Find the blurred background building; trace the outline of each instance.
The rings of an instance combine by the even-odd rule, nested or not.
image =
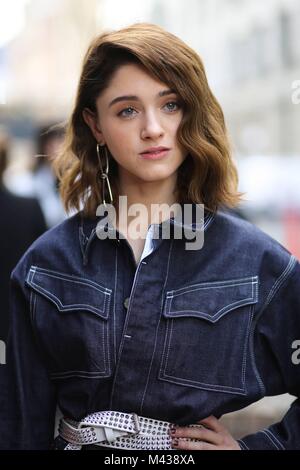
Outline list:
[[[245,216],[270,234],[300,258],[300,141],[299,136],[300,102],[300,0],[188,0],[146,0],[18,0],[0,0],[0,125],[13,137],[10,164],[5,176],[6,185],[17,193],[35,194],[29,178],[23,178],[36,166],[34,160],[37,153],[37,132],[50,123],[66,121],[72,106],[83,56],[90,40],[103,30],[114,29],[139,21],[153,22],[162,26],[180,37],[198,51],[204,62],[209,82],[213,91],[223,108],[240,176],[240,189],[245,192],[245,202],[241,208]],[[237,435],[257,429],[283,414],[292,398],[286,396],[273,399],[268,398],[244,410],[224,418]]]

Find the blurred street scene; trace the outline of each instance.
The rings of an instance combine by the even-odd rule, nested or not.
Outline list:
[[[71,111],[83,56],[90,41],[95,35],[107,29],[115,29],[139,21],[153,22],[176,34],[196,50],[203,60],[211,88],[223,108],[240,177],[240,190],[245,193],[241,214],[280,242],[300,259],[300,144],[299,133],[300,111],[300,0],[174,0],[31,0],[0,0],[0,137],[9,142],[6,167],[3,171],[3,186],[12,193],[38,202],[48,229],[66,217],[57,193],[57,184],[51,169],[51,160],[59,150],[63,135],[60,125],[64,123]],[[238,437],[277,421],[285,412],[294,397],[286,396],[267,398],[245,409],[222,418]],[[35,224],[28,211],[28,224]],[[1,231],[6,222],[2,216]],[[0,341],[5,339],[0,330]]]

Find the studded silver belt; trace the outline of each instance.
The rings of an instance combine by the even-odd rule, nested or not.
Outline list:
[[[125,449],[134,449],[157,450],[163,449],[173,450],[171,446],[171,439],[168,432],[172,423],[139,416],[133,413],[126,413],[114,411],[103,411],[93,413],[88,415],[79,422],[64,418],[60,419],[59,432],[60,436],[69,443],[64,450],[79,450],[86,445],[99,445],[102,447]]]

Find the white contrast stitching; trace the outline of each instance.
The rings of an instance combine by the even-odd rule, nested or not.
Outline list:
[[[42,294],[54,303],[57,307],[59,311],[66,311],[83,310],[87,310],[98,315],[102,318],[107,319],[108,314],[105,314],[106,310],[107,296],[104,297],[104,303],[103,310],[98,309],[98,308],[88,304],[70,304],[64,305],[56,295],[41,287],[32,281],[31,282],[31,286],[35,288],[38,292]],[[109,294],[109,301],[111,294]]]
[[[280,449],[276,443],[272,438],[266,431],[267,430],[261,430],[260,433],[264,434],[266,437],[267,435],[267,437],[274,447],[278,450],[280,450]]]
[[[242,449],[244,450],[247,449],[245,450],[250,450],[246,444],[242,439],[239,439],[236,441],[242,445]]]
[[[276,441],[279,446],[282,450],[285,450],[284,446],[282,444],[270,429],[265,429],[264,431],[271,435],[273,437],[274,441]]]
[[[292,271],[297,262],[296,258],[292,255],[291,255],[288,263],[285,269],[277,279],[270,290],[267,299],[261,308],[256,317],[253,323],[252,330],[251,330],[249,343],[250,349],[250,354],[253,370],[263,395],[265,394],[265,387],[256,365],[255,355],[254,350],[254,335],[256,327],[260,319],[264,313],[266,309],[276,294],[279,290],[284,281],[288,278],[289,275]]]
[[[161,319],[161,314],[157,325],[155,336],[155,341],[151,360],[148,371],[147,379],[146,384],[142,398],[141,403],[140,410],[141,416],[143,413],[143,406],[149,381],[152,366],[156,351],[157,340]],[[168,278],[170,265],[171,255],[174,242],[172,238],[170,245],[170,247],[168,257],[167,267],[165,280],[162,292],[164,292]],[[164,295],[162,293],[161,310],[160,314],[161,313],[163,308]]]
[[[61,274],[57,273],[57,275],[49,272],[43,272],[39,271],[43,268],[32,267],[29,269],[34,271],[34,275],[32,277],[32,281],[35,274],[38,274],[58,279],[63,280],[74,283],[75,284],[82,284],[82,285],[91,287],[98,291],[99,291],[105,295],[109,295],[112,291],[111,289],[103,287],[93,281],[89,280],[86,278],[81,278],[70,276],[65,274]]]
[[[215,288],[228,287],[232,287],[240,285],[247,285],[251,283],[255,283],[258,282],[258,276],[252,277],[220,281],[213,281],[205,282],[194,284],[176,289],[177,290],[172,290],[167,292],[167,297],[173,297],[179,295],[181,295],[194,290],[205,289]],[[183,290],[185,292],[179,292]]]

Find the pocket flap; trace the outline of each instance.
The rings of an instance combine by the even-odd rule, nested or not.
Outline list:
[[[61,312],[76,311],[83,310],[88,311],[107,319],[109,312],[109,302],[111,294],[111,289],[106,288],[93,281],[83,278],[46,269],[35,266],[31,266],[26,279],[26,284],[56,305],[57,309]]]
[[[214,323],[227,313],[239,307],[257,302],[258,288],[258,276],[239,279],[195,284],[175,290],[167,292],[164,310],[164,316],[169,318],[184,317],[196,317],[208,320],[210,322]]]

